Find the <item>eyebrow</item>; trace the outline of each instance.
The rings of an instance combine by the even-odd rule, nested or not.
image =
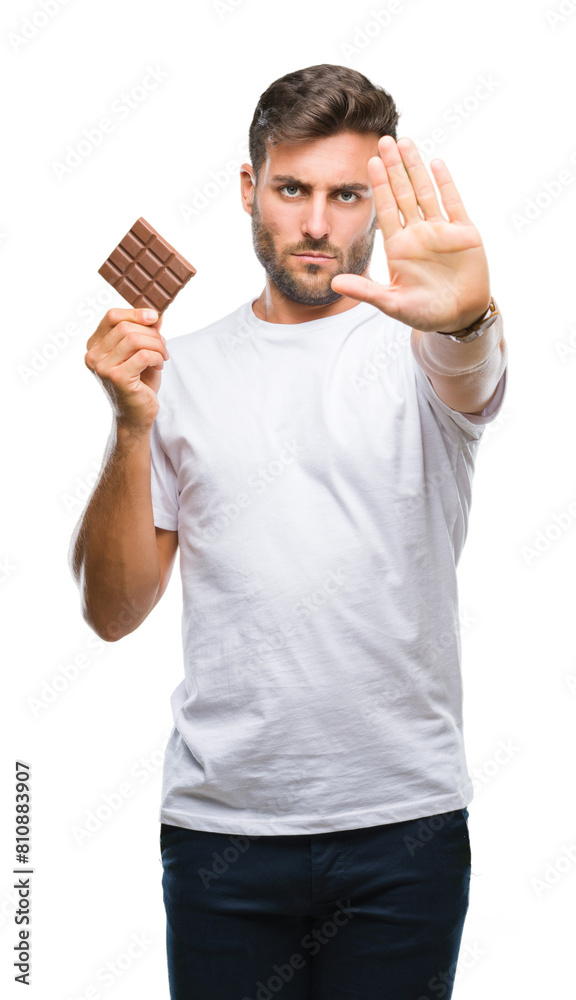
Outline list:
[[[329,189],[330,194],[344,189],[356,192],[369,192],[370,188],[367,184],[355,182],[339,184]],[[276,174],[271,179],[272,182],[280,182],[300,187],[305,190],[310,190],[311,186],[290,175],[280,175]]]

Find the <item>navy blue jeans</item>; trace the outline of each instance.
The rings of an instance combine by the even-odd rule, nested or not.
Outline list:
[[[471,862],[467,807],[424,818],[364,828],[318,834],[245,836],[192,830],[162,823],[160,835],[163,896],[167,922],[166,943],[171,1000],[342,1000],[447,1000],[451,997],[462,932],[469,901]]]

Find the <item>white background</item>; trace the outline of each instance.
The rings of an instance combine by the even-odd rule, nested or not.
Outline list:
[[[576,879],[576,818],[574,810],[576,667],[573,637],[576,550],[573,399],[576,374],[576,316],[573,244],[576,164],[575,89],[576,2],[509,0],[363,3],[253,0],[224,4],[178,0],[71,0],[63,6],[10,0],[1,13],[3,136],[0,253],[4,308],[2,406],[4,484],[0,560],[4,684],[1,736],[0,990],[20,997],[26,989],[14,984],[14,760],[23,758],[32,767],[32,985],[26,995],[48,999],[168,997],[158,820],[163,748],[172,725],[169,696],[181,679],[179,566],[163,599],[139,630],[116,643],[103,643],[82,620],[77,589],[68,566],[68,543],[100,467],[111,422],[109,401],[83,362],[87,339],[108,307],[126,305],[96,271],[137,216],[143,215],[197,267],[197,275],[171,306],[162,329],[167,339],[198,329],[261,293],[264,275],[252,251],[249,217],[241,209],[237,167],[257,100],[272,81],[292,70],[324,62],[351,65],[391,92],[401,111],[399,132],[445,160],[487,248],[494,294],[503,312],[509,351],[509,386],[501,416],[485,433],[478,456],[469,536],[459,568],[463,659],[465,734],[469,770],[478,790],[469,808],[473,879],[454,997],[471,999],[564,995],[573,978],[573,920]],[[105,117],[113,129],[65,172],[57,167]],[[163,77],[131,111],[122,97],[140,84],[151,67]],[[121,805],[91,833],[77,834],[115,792]],[[371,275],[387,282],[385,258],[378,232]],[[149,942],[140,957],[125,959],[134,934]],[[123,967],[107,986],[102,971],[109,961]],[[200,205],[205,204],[186,221],[181,205]],[[445,138],[423,146],[439,128]]]

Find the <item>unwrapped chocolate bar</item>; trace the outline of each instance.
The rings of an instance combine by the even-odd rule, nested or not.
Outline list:
[[[148,307],[156,310],[161,314],[170,304],[178,293],[196,272],[195,268],[164,239],[144,218],[140,217],[99,269],[98,273],[104,278],[135,308]]]

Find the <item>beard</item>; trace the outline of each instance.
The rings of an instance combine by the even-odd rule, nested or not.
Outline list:
[[[336,274],[363,274],[369,264],[373,250],[377,221],[376,214],[369,230],[353,241],[348,249],[343,262],[334,271],[331,265],[306,263],[304,273],[285,267],[282,260],[292,253],[303,253],[307,250],[332,256],[338,260],[338,254],[326,244],[310,245],[302,247],[295,246],[294,250],[285,250],[282,255],[276,250],[272,233],[263,223],[259,210],[256,196],[253,202],[251,218],[252,228],[252,240],[256,256],[270,279],[285,296],[295,302],[305,305],[327,305],[342,299],[343,295],[334,291],[331,287],[331,281]]]

